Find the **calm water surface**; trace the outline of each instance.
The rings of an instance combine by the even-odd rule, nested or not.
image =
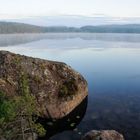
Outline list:
[[[4,35],[0,35],[0,50],[6,50],[21,54],[45,59],[61,61],[65,62],[81,73],[87,79],[89,86],[89,93],[88,100],[84,101],[82,107],[84,107],[83,112],[79,112],[78,116],[73,113],[69,116],[63,120],[54,124],[55,126],[51,127],[53,123],[49,122],[48,123],[49,130],[54,131],[54,134],[49,132],[48,137],[50,137],[50,140],[76,140],[80,139],[81,135],[90,130],[95,129],[114,129],[124,134],[126,140],[140,140],[140,35],[136,34],[78,34],[70,33],[72,34],[44,34]],[[62,121],[65,124],[65,128],[62,124]],[[47,140],[47,136],[43,139]],[[88,101],[88,107],[86,105]],[[77,121],[74,117],[78,119]]]

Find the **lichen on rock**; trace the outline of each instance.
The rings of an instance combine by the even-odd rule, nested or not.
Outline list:
[[[26,80],[29,82],[23,84],[28,84],[28,89],[31,95],[32,94],[36,99],[38,104],[38,108],[36,108],[40,111],[41,117],[50,118],[54,118],[58,119],[63,117],[70,113],[76,106],[80,104],[87,95],[88,91],[87,87],[87,83],[85,79],[80,74],[64,63],[45,60],[20,55],[12,53],[5,51],[0,51],[0,91],[2,91],[8,96],[13,96],[18,95],[19,97],[22,89],[21,86],[21,82],[25,82],[24,79],[26,76]]]

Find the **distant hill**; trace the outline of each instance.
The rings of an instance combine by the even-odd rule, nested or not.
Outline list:
[[[8,22],[0,22],[0,34],[4,34],[21,33],[41,33],[54,32],[58,33],[59,32],[81,32],[98,33],[140,33],[140,24],[135,24],[117,25],[109,25],[91,26],[84,26],[79,28],[74,27],[58,26],[43,27],[34,25],[26,24],[22,23]]]
[[[32,25],[20,23],[8,22],[0,22],[0,34],[4,34],[19,33],[39,33],[44,32],[44,27],[43,27]]]
[[[90,32],[105,33],[140,33],[140,24],[127,24],[125,25],[107,25],[93,26],[85,26],[80,28],[81,31],[84,32]]]

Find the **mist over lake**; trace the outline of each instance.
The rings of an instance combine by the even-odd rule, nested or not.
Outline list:
[[[114,129],[120,132],[125,136],[126,140],[139,140],[140,136],[140,96],[140,34],[116,34],[106,33],[102,34],[90,33],[50,33],[48,34],[22,34],[4,35],[0,35],[0,50],[5,50],[33,57],[41,58],[49,60],[60,61],[65,62],[79,72],[85,77],[88,82],[89,89],[88,104],[87,109],[85,115],[81,121],[80,124],[78,123],[76,131],[71,130],[62,132],[51,137],[50,140],[60,140],[64,139],[71,140],[71,139],[76,140],[81,137],[81,135],[88,131],[92,129]]]

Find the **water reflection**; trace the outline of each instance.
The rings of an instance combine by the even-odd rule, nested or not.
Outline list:
[[[112,33],[114,34],[108,33],[109,34],[101,33],[49,33],[45,34],[41,33],[39,34],[13,34],[3,35],[5,34],[0,35],[0,45],[1,47],[10,46],[16,45],[29,43],[32,42],[46,39],[49,40],[61,40],[65,41],[73,39],[76,39],[75,42],[78,38],[79,40],[88,41],[86,42],[91,41],[91,42],[96,40],[97,41],[102,41],[119,42],[129,42],[136,43],[140,42],[140,34],[118,34]]]
[[[139,126],[140,120],[140,94],[139,96],[138,92],[134,93],[131,94],[127,93],[122,94],[118,92],[117,94],[108,93],[101,96],[96,94],[96,92],[92,100],[91,101],[89,97],[89,106],[90,106],[87,110],[87,114],[84,119],[84,121],[82,121],[79,127],[81,128],[79,129],[85,129],[82,131],[84,132],[91,131],[89,130],[95,129],[99,130],[106,129],[108,130],[113,129],[118,131],[124,135],[126,139],[127,140],[139,140],[140,138],[140,124]]]
[[[46,136],[43,138],[39,138],[39,140],[46,140],[55,135],[58,133],[60,133],[64,131],[70,130],[74,130],[81,121],[83,118],[86,112],[88,100],[88,97],[86,97],[82,102],[82,103],[75,108],[70,114],[63,118],[58,120],[52,119],[54,120],[50,119],[48,120],[44,119],[40,119],[40,121],[43,125],[47,132]]]
[[[46,138],[48,137],[52,140],[79,140],[81,135],[92,129],[113,129],[117,130],[121,132],[126,136],[126,140],[139,140],[140,138],[140,83],[140,35],[132,34],[42,34],[47,38],[42,40],[25,44],[7,47],[0,47],[2,49],[25,55],[58,61],[62,61],[68,64],[78,71],[87,79],[89,87],[89,93],[88,106],[86,114],[83,119],[77,127],[75,131],[67,131],[63,132],[62,128],[72,130],[71,126],[75,126],[75,122],[68,123],[63,126],[63,123],[57,123],[54,129],[53,125],[55,124],[52,120],[48,120],[48,122],[45,126],[49,128]]]

